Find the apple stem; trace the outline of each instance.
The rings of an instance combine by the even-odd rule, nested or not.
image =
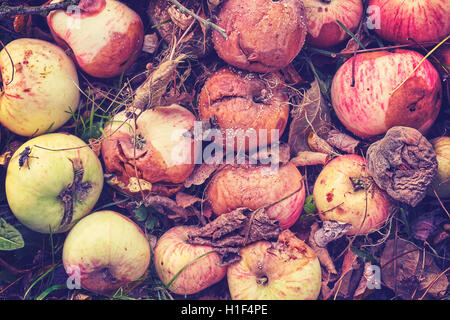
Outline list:
[[[13,16],[18,15],[25,15],[32,14],[47,15],[51,11],[55,10],[66,9],[70,6],[77,6],[80,0],[66,0],[61,2],[46,5],[38,6],[30,6],[28,7],[23,5],[17,6],[8,6],[4,1],[0,7],[0,20]]]

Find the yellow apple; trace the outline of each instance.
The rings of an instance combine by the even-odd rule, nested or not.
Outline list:
[[[150,245],[143,231],[130,219],[113,211],[98,211],[85,217],[77,223],[69,233],[65,241],[63,249],[63,262],[65,270],[75,282],[79,280],[81,287],[92,292],[108,295],[112,294],[121,287],[140,278],[146,271],[150,263]]]
[[[67,231],[80,219],[91,211],[98,199],[103,187],[103,172],[101,164],[95,153],[89,148],[87,144],[77,137],[72,135],[60,133],[50,133],[31,139],[23,144],[12,156],[8,165],[5,184],[6,196],[10,208],[19,221],[32,230],[43,233],[54,233]]]
[[[76,68],[73,62],[62,49],[55,45],[42,40],[25,38],[10,41],[0,53],[0,69],[3,88],[0,94],[0,122],[11,131],[22,136],[34,136],[53,131],[62,126],[71,116],[70,110],[75,111],[78,106],[80,95],[78,87],[78,78]]]

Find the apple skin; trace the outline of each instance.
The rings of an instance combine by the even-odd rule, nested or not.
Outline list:
[[[321,269],[319,261],[314,251],[290,231],[285,229],[280,235],[277,243],[273,244],[267,241],[260,241],[249,245],[240,250],[241,260],[229,266],[227,272],[227,280],[232,300],[314,300],[318,298],[321,287]]]
[[[298,169],[291,163],[286,163],[273,170],[268,166],[243,164],[239,165],[229,165],[217,172],[211,180],[207,188],[206,196],[212,207],[213,212],[217,215],[223,214],[242,207],[248,208],[254,210],[273,203],[284,198],[291,194],[291,196],[267,208],[266,211],[269,217],[278,221],[281,228],[286,229],[293,225],[297,220],[302,212],[306,194],[304,185],[303,178]]]
[[[26,142],[13,154],[8,165],[5,183],[6,196],[10,209],[22,224],[36,232],[45,233],[59,233],[67,231],[80,219],[90,212],[98,200],[103,187],[103,172],[101,164],[95,153],[89,148],[87,144],[76,136],[60,133],[52,133],[39,136]],[[90,184],[87,191],[78,191],[74,194],[77,198],[73,205],[72,217],[63,225],[65,213],[63,202],[60,193],[74,182],[74,166],[72,161],[76,161],[77,159],[81,160],[83,168],[82,182]],[[27,161],[21,166],[19,162],[20,155],[27,146],[32,151]],[[61,151],[51,151],[46,149],[57,150]]]
[[[349,235],[361,235],[370,233],[376,231],[382,227],[389,217],[392,210],[393,203],[389,196],[383,191],[377,187],[375,183],[364,182],[370,186],[366,193],[364,188],[355,191],[350,178],[367,178],[366,165],[365,159],[358,155],[344,155],[336,158],[329,162],[322,170],[318,176],[314,186],[313,196],[319,215],[322,220],[331,220],[351,224],[352,228],[346,233]]]
[[[230,148],[226,141],[231,135],[226,132],[233,132],[236,136],[232,143],[235,150],[243,149],[241,145],[245,143],[245,151],[249,150],[253,142],[249,138],[253,131],[257,137],[256,147],[265,147],[276,141],[272,141],[272,130],[278,130],[278,137],[282,136],[288,121],[290,108],[288,95],[285,93],[286,85],[280,73],[268,73],[261,77],[254,73],[246,72],[227,67],[219,70],[209,77],[205,83],[199,95],[198,102],[198,108],[201,120],[216,117],[218,126],[222,131],[223,141],[213,140],[217,143]]]
[[[135,177],[138,171],[138,178],[153,183],[160,182],[181,183],[191,174],[195,166],[196,152],[201,152],[200,148],[194,148],[194,139],[182,135],[193,127],[196,117],[186,108],[174,104],[166,107],[158,107],[146,110],[136,115],[136,125],[133,116],[127,117],[127,111],[119,112],[108,125],[104,128],[107,138],[103,139],[101,152],[105,165],[105,172],[116,174],[119,180],[128,185],[130,177]],[[143,138],[142,148],[134,147],[133,139],[135,135]]]
[[[407,78],[413,70],[422,60],[423,56],[415,51],[405,50],[397,50],[393,53],[385,51],[360,54],[347,60],[337,71],[332,81],[331,92],[332,104],[338,118],[347,129],[356,135],[364,139],[368,139],[387,132],[392,126],[406,126],[415,128],[423,134],[432,126],[439,113],[442,99],[442,88],[439,74],[429,61],[425,60],[411,77]],[[408,79],[399,89],[392,93],[405,79]],[[353,74],[355,84],[352,88]]]
[[[132,220],[114,211],[99,211],[86,216],[75,225],[69,233],[64,243],[62,258],[64,267],[68,274],[75,278],[74,272],[79,272],[81,287],[95,293],[107,295],[112,295],[118,289],[143,276],[150,264],[151,254],[150,246],[146,236],[143,232]]]
[[[36,39],[22,38],[11,41],[0,53],[0,70],[3,88],[0,94],[0,122],[11,131],[22,136],[34,136],[53,131],[59,128],[71,118],[70,110],[77,110],[80,97],[78,86],[78,75],[73,61],[57,46],[46,41]],[[14,61],[14,70],[10,61]]]
[[[170,282],[179,271],[189,264],[176,278],[170,285],[169,289],[176,294],[187,295],[197,293],[222,280],[226,274],[227,267],[219,265],[221,261],[219,255],[215,252],[207,254],[214,249],[210,246],[204,245],[193,245],[186,242],[188,238],[189,233],[198,229],[194,226],[180,225],[172,228],[165,232],[157,242],[154,252],[154,264],[158,275],[161,281],[167,286]],[[191,262],[206,253],[206,255],[193,263]]]
[[[306,37],[306,24],[305,9],[302,1],[294,0],[273,1],[269,0],[228,0],[222,6],[217,16],[217,25],[225,30],[227,34],[227,40],[214,29],[213,34],[213,42],[217,53],[227,63],[241,69],[257,72],[274,72],[286,67],[298,54],[302,48]]]
[[[445,38],[450,32],[450,7],[447,0],[417,0],[413,1],[395,0],[369,0],[369,6],[375,6],[380,9],[379,14],[380,28],[374,30],[378,35],[384,39],[397,44],[406,44],[411,43],[410,37],[416,42],[439,41]]]
[[[120,75],[126,67],[130,66],[137,58],[143,45],[144,27],[140,16],[121,2],[113,0],[91,0],[82,10],[81,14],[71,13],[61,10],[52,11],[47,17],[47,23],[56,42],[64,48],[70,47],[73,52],[76,62],[81,69],[90,75],[99,78],[108,78]],[[62,0],[56,0],[51,3],[60,2]]]
[[[344,24],[352,33],[356,30],[363,15],[363,5],[362,0],[332,0],[328,3],[322,0],[303,0],[306,10],[306,14],[308,22],[308,34],[306,39],[306,43],[314,47],[325,48],[335,46],[350,36],[340,27],[336,21],[338,20]]]
[[[436,191],[437,195],[441,198],[450,198],[450,137],[444,136],[432,140],[431,142],[435,150],[438,163],[438,171],[437,175],[434,180],[428,193],[428,195],[435,196],[433,189]]]

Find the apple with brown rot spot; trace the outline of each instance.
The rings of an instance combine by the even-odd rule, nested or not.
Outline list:
[[[82,288],[100,294],[109,295],[113,294],[121,287],[141,278],[147,270],[151,259],[149,242],[143,231],[131,220],[125,216],[113,211],[99,211],[86,216],[75,225],[69,233],[64,243],[63,252],[63,262],[65,270],[75,283],[79,282]]]

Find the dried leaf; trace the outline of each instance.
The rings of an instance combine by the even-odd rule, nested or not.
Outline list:
[[[337,221],[329,220],[325,220],[327,221],[323,221],[322,227],[315,232],[314,236],[314,240],[317,245],[322,248],[326,247],[328,243],[337,239],[341,237],[352,228],[351,224],[344,223]]]
[[[215,163],[209,164],[204,162],[200,166],[196,168],[190,176],[185,180],[184,185],[187,188],[189,188],[193,185],[201,185],[218,169],[221,165],[217,163]]]
[[[176,201],[177,205],[183,208],[186,208],[191,206],[198,202],[202,202],[202,199],[201,199],[197,197],[180,191],[176,195]]]
[[[143,51],[150,54],[154,54],[155,53],[159,46],[159,41],[158,37],[156,33],[151,33],[153,34],[147,34],[144,36],[144,40],[142,50]]]
[[[282,73],[287,84],[291,86],[297,85],[301,83],[305,82],[291,63],[288,66],[281,70],[281,74]]]
[[[101,141],[98,139],[89,139],[88,142],[90,147],[94,152],[97,156],[98,157],[100,156],[101,152]]]
[[[217,253],[221,256],[221,261],[223,265],[228,265],[240,260],[239,252],[241,248],[249,244],[262,240],[272,240],[277,239],[281,231],[277,221],[268,217],[264,209],[260,209],[253,211],[246,208],[239,208],[227,213],[221,215],[214,220],[198,230],[189,235],[188,242],[193,244],[208,245],[212,246]]]
[[[420,249],[410,242],[402,239],[393,240],[386,241],[386,245],[381,256],[381,270],[383,282],[398,295],[409,300],[416,291],[425,291],[441,273],[430,254]],[[428,293],[437,296],[445,292],[449,284],[448,277],[444,274],[430,287]]]
[[[354,154],[357,152],[355,151],[360,142],[360,141],[346,134],[341,132],[338,130],[330,130],[328,133],[326,141],[333,147],[334,147],[346,153]]]
[[[308,135],[307,141],[309,146],[312,151],[317,152],[323,153],[331,155],[335,155],[337,154],[333,148],[333,147],[329,145],[327,141],[319,136],[315,132],[311,131]]]
[[[308,243],[317,255],[320,262],[328,271],[329,273],[333,274],[337,274],[337,272],[334,264],[329,254],[327,249],[322,247],[318,246],[314,238],[315,233],[319,230],[319,226],[318,223],[314,223],[311,227],[311,230]]]
[[[313,130],[319,134],[329,131],[330,116],[328,107],[324,98],[322,95],[318,81],[316,79],[311,85],[304,95],[300,105],[294,107],[291,112],[292,120],[289,131],[288,143],[293,154],[296,154],[301,151],[311,151],[308,145],[307,141],[309,133]]]
[[[182,30],[186,30],[192,23],[195,19],[193,17],[187,14],[182,13],[175,5],[173,5],[168,8],[168,12],[173,23]]]
[[[174,220],[180,219],[187,220],[188,217],[194,215],[196,211],[189,210],[180,206],[173,200],[165,196],[149,194],[144,198],[143,203],[145,207],[151,206],[155,208],[159,212]]]
[[[321,165],[325,165],[330,159],[330,155],[328,154],[317,152],[304,151],[302,152],[298,152],[296,156],[289,161],[294,164],[296,166],[300,166]]]

